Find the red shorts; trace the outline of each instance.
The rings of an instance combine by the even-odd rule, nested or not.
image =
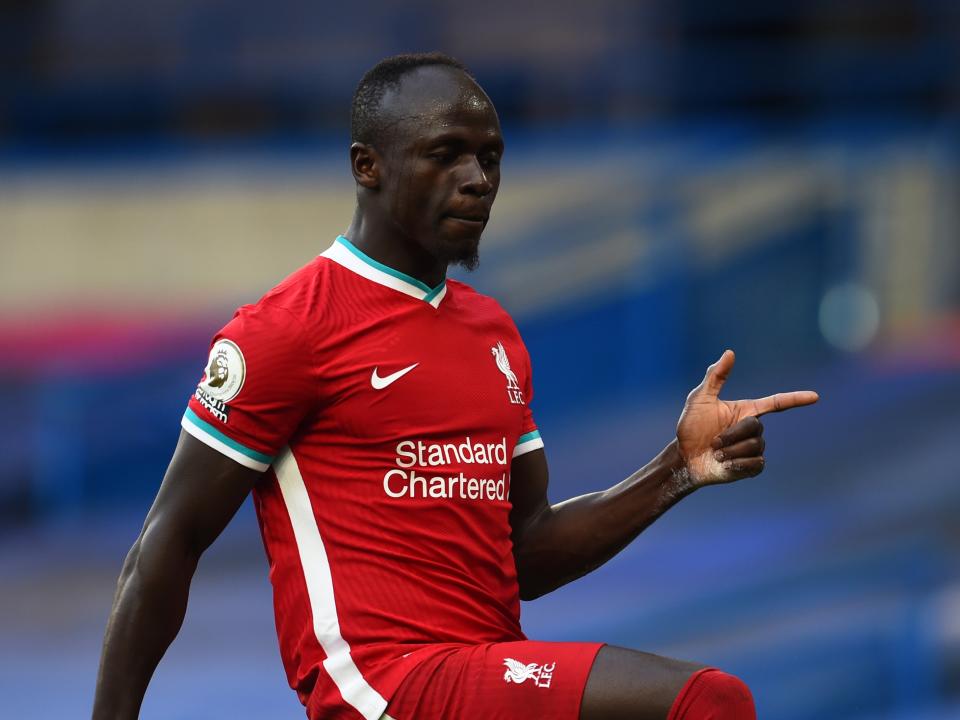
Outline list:
[[[386,715],[395,720],[450,720],[482,718],[486,720],[529,720],[533,718],[549,718],[553,720],[577,720],[586,682],[594,660],[603,643],[543,642],[526,640],[454,648],[423,661],[406,677],[389,702]]]

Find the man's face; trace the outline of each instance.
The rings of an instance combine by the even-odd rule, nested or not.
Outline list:
[[[425,67],[407,75],[398,88],[385,94],[382,110],[397,121],[385,147],[381,180],[381,200],[398,229],[433,257],[472,269],[476,266],[479,239],[488,219],[500,182],[500,162],[503,151],[503,140],[497,115],[488,97],[476,84],[460,71],[443,67]]]

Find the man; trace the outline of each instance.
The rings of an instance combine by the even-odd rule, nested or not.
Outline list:
[[[479,241],[499,186],[503,138],[492,102],[460,64],[444,55],[391,57],[367,72],[354,95],[350,157],[359,200],[351,226],[331,247],[252,306],[242,307],[212,343],[208,368],[185,413],[177,449],[143,529],[125,561],[105,638],[94,710],[95,719],[136,717],[149,678],[183,620],[189,584],[200,555],[218,535],[252,489],[270,567],[280,647],[288,678],[312,718],[585,718],[753,718],[753,702],[744,683],[717,670],[597,643],[549,643],[526,640],[519,626],[519,600],[539,597],[603,564],[677,501],[700,487],[756,475],[764,468],[761,414],[816,402],[815,392],[784,393],[753,401],[722,402],[717,396],[734,362],[727,350],[687,399],[674,440],[649,464],[613,488],[552,505],[547,502],[547,467],[543,446],[529,407],[533,395],[529,357],[511,320],[495,301],[445,277],[449,263],[475,267]]]

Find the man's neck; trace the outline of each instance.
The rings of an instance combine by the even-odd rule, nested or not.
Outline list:
[[[377,222],[357,208],[352,221],[344,235],[354,246],[373,259],[393,269],[417,279],[432,288],[442,283],[446,275],[447,265],[433,257],[410,237],[398,232],[395,226]]]

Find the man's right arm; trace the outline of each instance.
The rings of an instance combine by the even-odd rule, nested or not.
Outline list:
[[[241,465],[182,431],[176,450],[139,536],[127,555],[119,580],[104,639],[93,711],[94,720],[137,718],[147,685],[158,663],[179,630],[185,614],[190,582],[201,555],[222,531],[241,505],[262,473]]]

